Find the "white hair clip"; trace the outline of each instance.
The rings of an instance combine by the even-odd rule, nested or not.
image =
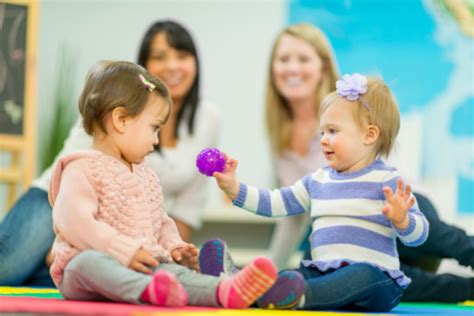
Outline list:
[[[139,77],[141,81],[144,85],[146,89],[150,92],[153,92],[155,90],[156,86],[152,83],[147,80],[141,73],[139,76]]]

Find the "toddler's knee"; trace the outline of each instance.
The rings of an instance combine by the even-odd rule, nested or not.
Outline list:
[[[100,252],[95,250],[84,250],[78,254],[66,265],[66,270],[72,271],[70,270],[79,271],[87,271],[91,269],[96,269],[100,266],[107,261],[108,258],[106,254]]]
[[[358,278],[358,284],[367,289],[364,302],[367,311],[376,312],[387,312],[397,306],[400,301],[403,291],[396,283],[393,279],[390,278],[387,274],[376,267],[366,264],[357,264],[357,273],[355,273],[354,278]]]
[[[161,269],[171,273],[178,277],[178,278],[184,275],[194,273],[193,270],[189,269],[188,267],[184,266],[174,263],[162,263],[158,266],[157,270]]]
[[[398,305],[400,302],[403,291],[398,285],[394,284],[394,281],[388,279],[384,281],[379,281],[371,286],[367,294],[367,297],[370,302],[365,306],[369,306],[368,311],[375,312],[388,312]]]
[[[380,290],[381,289],[376,289],[371,297],[371,303],[366,306],[370,307],[366,310],[369,312],[389,312],[400,303],[401,298],[401,294],[397,294],[392,292],[388,293]]]

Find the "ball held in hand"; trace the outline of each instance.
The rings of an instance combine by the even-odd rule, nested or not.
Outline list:
[[[225,158],[223,154],[219,150],[215,148],[206,148],[200,152],[197,156],[196,161],[196,165],[200,173],[208,176],[212,176],[214,172],[220,172],[224,171],[225,165]]]

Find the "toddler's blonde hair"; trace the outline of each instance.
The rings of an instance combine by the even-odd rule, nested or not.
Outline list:
[[[336,91],[332,92],[324,98],[321,104],[319,115],[321,116],[329,107],[342,102],[352,102],[358,105],[351,107],[355,119],[362,128],[369,125],[374,125],[378,127],[380,131],[379,137],[376,143],[376,154],[387,157],[393,148],[400,126],[400,115],[398,103],[388,87],[381,78],[375,77],[367,77],[367,92],[361,95],[358,100],[350,101],[345,98],[338,95]]]

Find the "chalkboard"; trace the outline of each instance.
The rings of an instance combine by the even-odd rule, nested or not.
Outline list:
[[[7,186],[7,208],[12,205],[18,195],[18,188],[26,189],[30,184],[34,176],[35,164],[36,107],[37,73],[37,32],[39,5],[39,0],[0,0],[0,155],[10,155],[10,165],[0,165],[0,184]]]
[[[0,3],[0,134],[23,135],[23,121],[25,109],[24,105],[25,97],[25,76],[27,33],[27,16],[28,5],[21,5],[4,3]]]

